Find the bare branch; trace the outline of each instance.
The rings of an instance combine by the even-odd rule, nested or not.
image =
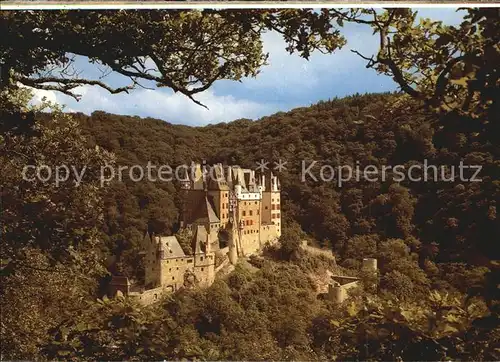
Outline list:
[[[358,51],[353,49],[351,49],[351,51],[359,56],[363,59],[369,62],[366,67],[369,68],[371,68],[376,62],[372,55],[372,57],[368,58],[367,56],[365,56]]]
[[[100,81],[85,79],[68,79],[53,77],[49,77],[31,78],[18,75],[14,76],[15,80],[27,86],[33,87],[38,89],[59,91],[73,98],[78,101],[82,97],[72,92],[73,89],[81,85],[96,85],[106,90],[112,94],[122,93],[123,92],[128,93],[129,90],[133,89],[133,85],[129,86],[117,88],[112,88]],[[55,84],[43,84],[45,83],[57,83]]]

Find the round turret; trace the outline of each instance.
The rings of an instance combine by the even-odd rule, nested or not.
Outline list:
[[[345,293],[341,286],[337,283],[330,283],[329,286],[328,295],[328,299],[336,303],[341,303],[344,301],[345,297]]]
[[[233,244],[229,246],[229,250],[228,254],[229,260],[232,265],[236,265],[238,257],[237,256],[237,252],[236,248],[234,244]]]

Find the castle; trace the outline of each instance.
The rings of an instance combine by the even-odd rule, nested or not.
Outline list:
[[[181,243],[190,246],[190,250],[183,250],[180,242],[176,236],[145,235],[143,243],[145,287],[138,291],[132,290],[130,283],[125,277],[114,277],[111,284],[112,295],[119,291],[137,299],[145,305],[157,300],[162,293],[176,291],[184,287],[196,286],[206,287],[214,282],[216,273],[226,264],[236,264],[239,257],[244,257],[257,252],[267,243],[275,242],[281,234],[280,187],[278,179],[270,172],[256,176],[255,171],[234,166],[225,166],[218,164],[209,167],[198,164],[192,164],[189,171],[187,167],[180,183],[183,202],[180,221],[181,230],[188,240]],[[216,255],[224,261],[216,266]]]

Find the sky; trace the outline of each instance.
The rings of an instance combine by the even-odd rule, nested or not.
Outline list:
[[[75,92],[82,96],[79,102],[68,96],[57,92],[36,90],[33,103],[39,103],[43,97],[64,105],[66,111],[90,114],[94,111],[99,110],[110,113],[162,119],[170,123],[197,126],[227,122],[241,118],[256,119],[276,113],[314,104],[319,101],[358,93],[394,91],[398,88],[392,79],[365,67],[366,61],[350,51],[354,49],[370,56],[377,51],[377,40],[366,26],[355,24],[349,24],[342,29],[348,44],[332,54],[315,53],[307,60],[285,51],[285,43],[279,34],[273,32],[263,34],[264,51],[269,53],[268,65],[263,67],[257,78],[244,78],[241,82],[222,80],[215,82],[211,88],[194,96],[209,108],[203,108],[181,94],[176,94],[166,88],[152,90],[139,88],[128,93],[112,94],[97,86],[85,86],[77,88]],[[419,9],[419,16],[442,21],[446,24],[452,25],[460,22],[462,15],[452,8],[425,8]],[[80,76],[95,79],[102,75],[101,70],[95,65],[88,62],[86,58],[81,57],[76,60],[76,68],[81,72]],[[102,80],[114,87],[130,84],[128,78],[112,72]]]

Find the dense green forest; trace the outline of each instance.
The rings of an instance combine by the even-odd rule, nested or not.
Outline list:
[[[419,18],[413,9],[276,9],[164,11],[24,11],[0,13],[1,46],[0,109],[1,344],[0,359],[15,360],[406,360],[500,360],[500,291],[498,202],[500,197],[499,11],[493,8],[465,9],[461,25],[445,26],[442,22]],[[177,233],[181,196],[176,182],[136,182],[126,179],[102,185],[100,171],[105,166],[168,165],[173,167],[193,161],[220,162],[254,168],[261,158],[270,161],[287,160],[287,171],[281,172],[283,232],[278,244],[266,246],[262,254],[240,262],[234,271],[205,289],[184,289],[147,308],[123,297],[105,297],[110,272],[141,279],[140,241],[146,231],[165,234]],[[260,36],[270,30],[283,35],[287,51],[308,59],[313,52],[331,53],[345,45],[344,23],[358,24],[379,36],[378,52],[371,57],[358,53],[374,71],[392,77],[402,93],[355,95],[252,120],[245,119],[203,127],[175,126],[164,121],[96,112],[91,115],[64,113],[58,104],[30,104],[33,94],[27,87],[57,92],[79,99],[78,88],[83,85],[100,87],[114,94],[128,92],[147,81],[181,94],[201,106],[196,96],[221,79],[237,81],[257,75],[268,59]],[[302,160],[335,166],[392,166],[386,178],[377,181],[355,180],[342,183],[301,180]],[[359,277],[363,284],[342,306],[331,303],[318,291],[318,282],[330,271]],[[130,79],[132,85],[116,88],[104,80],[86,79],[71,71],[75,53]],[[445,173],[436,181],[396,180],[395,166],[411,167],[425,164],[443,167]],[[26,177],[25,166],[44,168],[44,175],[62,163],[86,171],[79,180],[68,177],[58,185],[42,177]],[[377,278],[359,271],[360,258],[376,257],[379,267]],[[315,246],[332,250],[336,259],[310,253],[299,245],[305,239]],[[479,182],[463,181],[476,171],[470,168],[457,176],[457,166],[480,166]]]
[[[52,149],[56,141],[55,161],[74,156],[73,163],[128,165],[152,163],[176,166],[194,161],[223,162],[254,168],[256,159],[287,159],[289,168],[280,174],[284,231],[279,246],[267,248],[264,261],[240,265],[227,279],[219,280],[206,291],[183,291],[146,310],[124,299],[94,301],[86,295],[103,295],[108,277],[100,270],[94,253],[107,260],[108,271],[139,279],[141,271],[139,242],[146,231],[168,234],[176,232],[180,205],[179,185],[174,182],[133,182],[125,178],[100,189],[103,202],[82,207],[90,189],[100,182],[98,173],[89,173],[89,188],[70,197],[83,200],[69,206],[78,223],[101,207],[103,218],[86,220],[99,226],[92,245],[80,251],[75,269],[59,266],[48,280],[45,270],[55,263],[34,251],[24,257],[30,264],[23,273],[10,276],[4,290],[14,300],[24,300],[23,304],[5,304],[7,326],[28,312],[31,317],[5,331],[7,355],[22,357],[41,352],[46,358],[145,359],[309,359],[335,358],[342,360],[391,359],[397,356],[412,360],[433,360],[445,358],[495,359],[498,352],[493,346],[499,339],[497,309],[498,252],[494,241],[500,227],[495,213],[500,188],[498,147],[474,134],[454,133],[443,127],[417,103],[400,94],[366,94],[331,100],[253,121],[245,119],[203,127],[176,126],[163,121],[103,113],[59,115],[59,123],[46,113],[39,121],[52,132],[43,131],[40,147]],[[334,182],[302,182],[300,176],[302,160],[322,160],[330,164],[410,165],[428,160],[429,164],[457,165],[461,161],[482,165],[481,182],[396,182],[389,177],[384,182],[350,181],[340,187]],[[376,257],[379,261],[378,293],[369,282],[342,307],[317,297],[313,278],[328,269],[357,276],[361,257]],[[317,246],[333,249],[337,263],[301,251],[297,244],[304,238]],[[49,319],[43,317],[51,304],[60,311]],[[66,147],[59,136],[74,133]],[[85,228],[69,231],[72,239],[84,232]],[[98,156],[77,150],[98,150]],[[82,280],[82,266],[89,272]],[[68,288],[68,280],[73,280],[74,288]],[[66,149],[67,153],[59,155],[58,149]]]
[[[92,146],[98,145],[117,155],[117,164],[126,166],[151,164],[176,166],[194,161],[211,163],[220,162],[255,168],[257,160],[287,160],[287,170],[279,174],[282,190],[283,215],[288,224],[296,223],[324,247],[332,248],[342,257],[350,239],[362,238],[374,241],[398,238],[419,253],[421,267],[428,260],[439,262],[463,262],[488,266],[488,259],[499,259],[499,253],[494,241],[500,230],[496,213],[497,203],[500,198],[500,168],[498,148],[477,136],[457,131],[450,134],[434,129],[432,117],[418,110],[416,104],[397,105],[405,99],[396,94],[369,94],[328,101],[263,118],[257,121],[243,120],[197,128],[170,124],[160,120],[146,119],[95,112],[89,117],[79,113],[76,117],[83,126]],[[169,234],[176,231],[180,205],[179,186],[174,182],[130,182],[124,172],[124,182],[114,182],[105,203],[106,226],[103,230],[112,255],[122,255],[125,268],[136,265],[137,245],[146,231]],[[389,166],[423,164],[425,159],[429,165],[446,166],[449,172],[454,167],[455,180],[448,181],[452,175],[446,173],[444,182],[438,170],[438,180],[395,182],[389,172],[386,181],[373,182],[354,179],[339,186],[335,181],[327,182],[301,179],[302,160],[334,165]],[[481,165],[480,182],[461,181],[457,170],[461,160],[466,165]],[[465,170],[465,176],[470,178],[474,172]]]

